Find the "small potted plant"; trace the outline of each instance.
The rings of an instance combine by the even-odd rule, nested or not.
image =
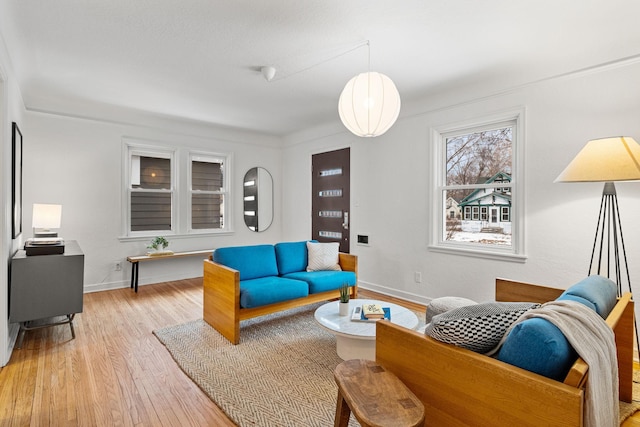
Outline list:
[[[340,316],[348,316],[349,312],[350,288],[348,284],[344,283],[339,289],[340,293],[339,304],[339,312]]]
[[[158,236],[159,237],[155,237],[147,247],[148,249],[152,249],[154,253],[161,253],[165,252],[165,249],[169,244],[168,240],[164,237]]]

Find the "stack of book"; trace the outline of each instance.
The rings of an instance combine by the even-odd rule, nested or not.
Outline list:
[[[380,304],[363,304],[362,310],[365,318],[369,320],[380,319],[384,318],[384,310]]]
[[[379,304],[364,304],[361,306],[356,306],[353,311],[351,319],[352,321],[356,321],[373,322],[382,319],[386,319],[390,320],[390,307],[383,307]]]

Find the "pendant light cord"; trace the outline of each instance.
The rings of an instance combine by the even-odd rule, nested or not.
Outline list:
[[[279,81],[300,73],[304,72],[321,65],[350,53],[366,45],[368,49],[368,72],[370,68],[370,44],[369,40],[366,40],[357,44],[356,46],[352,47],[347,50],[336,55],[316,63],[307,67],[279,77],[274,78],[269,82]]]

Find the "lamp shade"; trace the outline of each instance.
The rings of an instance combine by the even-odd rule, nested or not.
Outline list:
[[[632,137],[612,137],[589,141],[557,178],[554,182],[608,182],[617,181],[640,180],[640,146]]]
[[[353,77],[346,85],[339,98],[339,116],[345,126],[355,135],[363,137],[374,137],[384,134],[395,122],[399,114],[401,103],[399,94],[394,84],[390,78],[383,74],[375,72],[366,72]]]
[[[62,206],[53,204],[34,204],[33,206],[32,227],[42,229],[55,229],[60,228],[61,222],[61,214]]]

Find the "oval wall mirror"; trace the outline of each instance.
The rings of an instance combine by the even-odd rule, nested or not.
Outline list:
[[[247,171],[244,177],[243,184],[243,196],[244,220],[247,227],[251,230],[256,232],[260,232],[268,229],[272,222],[273,218],[273,180],[271,174],[265,169],[261,167],[254,167]]]

